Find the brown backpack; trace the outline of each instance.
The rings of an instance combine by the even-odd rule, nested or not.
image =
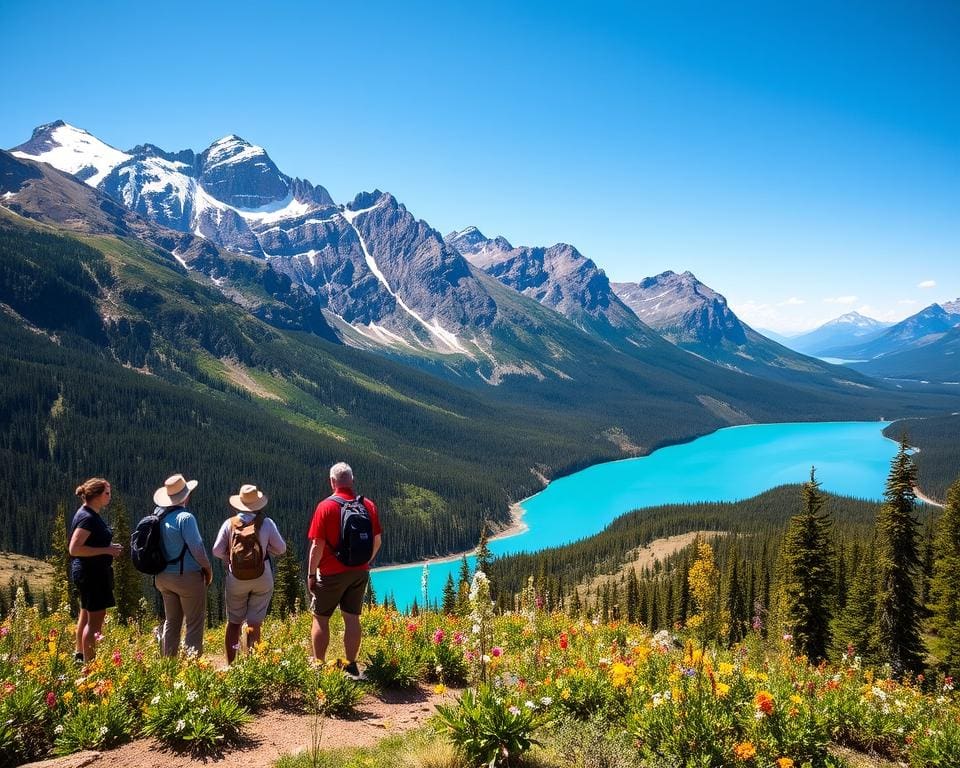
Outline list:
[[[239,515],[231,518],[231,531],[229,555],[229,563],[230,571],[235,578],[242,580],[250,580],[258,578],[265,572],[265,559],[263,549],[259,537],[259,533],[263,520],[263,515],[259,512],[251,522],[244,523]]]

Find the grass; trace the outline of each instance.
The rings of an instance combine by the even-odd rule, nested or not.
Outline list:
[[[0,553],[0,587],[6,587],[11,581],[18,583],[22,579],[27,581],[30,589],[34,594],[39,594],[43,590],[49,590],[54,578],[54,570],[53,566],[42,560],[31,558],[24,555],[13,553]]]

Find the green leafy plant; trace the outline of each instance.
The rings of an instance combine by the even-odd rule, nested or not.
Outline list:
[[[71,711],[54,730],[55,736],[54,750],[57,754],[64,755],[77,751],[88,749],[106,749],[128,741],[135,732],[137,725],[137,719],[133,710],[127,707],[122,699],[114,696],[84,704]]]
[[[471,766],[504,766],[516,764],[518,758],[539,742],[533,738],[533,733],[548,722],[549,714],[537,708],[533,702],[511,703],[511,699],[502,697],[496,689],[483,685],[475,692],[471,689],[466,690],[456,705],[437,705],[439,730],[448,736]]]

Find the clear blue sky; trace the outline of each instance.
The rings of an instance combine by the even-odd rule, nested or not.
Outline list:
[[[304,3],[192,3],[34,2],[3,0],[0,6],[0,147],[24,142],[34,125],[61,118],[122,149],[148,141],[168,149],[201,148],[231,132],[265,147],[283,171],[325,185],[338,202],[373,187],[391,191],[415,214],[445,233],[471,224],[519,244],[572,243],[619,281],[635,280],[667,269],[690,270],[724,295],[749,323],[779,330],[806,328],[854,308],[894,320],[931,302],[960,297],[960,6],[954,2],[659,3]]]

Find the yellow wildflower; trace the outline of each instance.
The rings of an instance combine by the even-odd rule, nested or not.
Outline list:
[[[611,681],[614,687],[619,688],[626,686],[632,674],[632,673],[629,667],[621,662],[615,662],[610,671]]]
[[[433,689],[435,694],[440,695],[444,694],[446,690],[446,686],[442,683],[438,683]]]
[[[715,686],[716,688],[716,696],[719,698],[723,698],[729,694],[730,688],[728,684],[718,681],[717,681]]]
[[[735,757],[740,760],[750,760],[756,756],[756,749],[752,742],[747,741],[736,744],[733,749]]]
[[[728,662],[722,662],[718,665],[717,672],[718,675],[723,676],[730,675],[734,670],[734,665]]]
[[[795,764],[794,760],[788,757],[781,757],[776,760],[776,764],[777,768],[794,768]]]

